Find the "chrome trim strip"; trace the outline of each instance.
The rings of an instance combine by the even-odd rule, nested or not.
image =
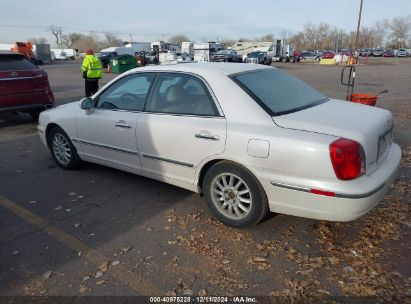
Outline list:
[[[10,78],[4,78],[0,79],[0,81],[10,81],[17,80],[21,80],[34,79],[31,77],[12,77]]]
[[[336,197],[343,198],[357,199],[364,198],[368,197],[378,192],[385,187],[386,184],[384,183],[382,184],[376,188],[369,192],[360,194],[340,194],[336,193]]]
[[[360,194],[351,194],[335,193],[335,197],[341,198],[358,199],[365,198],[370,196],[378,192],[385,187],[385,183],[381,184],[381,185],[369,192]],[[271,181],[271,185],[292,190],[295,190],[304,192],[311,193],[311,189],[309,188],[297,186],[290,185]],[[330,190],[323,190],[325,191],[329,191]]]
[[[192,168],[193,166],[194,168],[194,164],[191,164],[179,161],[174,160],[161,157],[145,154],[141,155],[146,158],[150,158],[151,159],[163,161],[179,165]]]
[[[311,189],[303,187],[297,186],[287,185],[289,184],[278,183],[271,181],[271,183],[274,187],[275,186],[292,190],[303,191],[301,192],[306,192],[310,193],[312,191],[310,191]]]
[[[114,147],[109,145],[99,144],[88,141],[82,140],[75,138],[71,138],[72,141],[77,142],[83,144],[94,146],[111,150],[121,152],[130,154],[134,155],[138,155],[140,154],[136,151]]]

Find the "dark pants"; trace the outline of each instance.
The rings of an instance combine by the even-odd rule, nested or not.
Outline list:
[[[98,91],[99,88],[98,83],[99,79],[90,79],[86,78],[85,81],[85,93],[86,97],[90,97],[91,96]]]

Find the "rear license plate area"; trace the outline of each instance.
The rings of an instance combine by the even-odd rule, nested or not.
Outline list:
[[[377,162],[381,160],[383,160],[382,159],[388,151],[392,143],[393,132],[393,128],[391,128],[381,135],[378,140],[378,153]]]

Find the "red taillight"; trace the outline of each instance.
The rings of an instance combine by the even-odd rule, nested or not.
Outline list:
[[[42,70],[38,70],[34,72],[33,78],[36,80],[48,80],[48,76],[46,72]]]
[[[331,143],[329,148],[330,152],[331,161],[336,175],[338,179],[345,180],[349,180],[354,179],[358,177],[364,173],[365,167],[365,158],[362,146],[358,142],[347,139],[341,138]]]

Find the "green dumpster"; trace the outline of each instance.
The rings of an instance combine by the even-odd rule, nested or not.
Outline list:
[[[130,55],[121,55],[117,57],[110,60],[110,64],[112,73],[115,73],[120,74],[124,72],[134,68],[137,66],[135,57]]]

